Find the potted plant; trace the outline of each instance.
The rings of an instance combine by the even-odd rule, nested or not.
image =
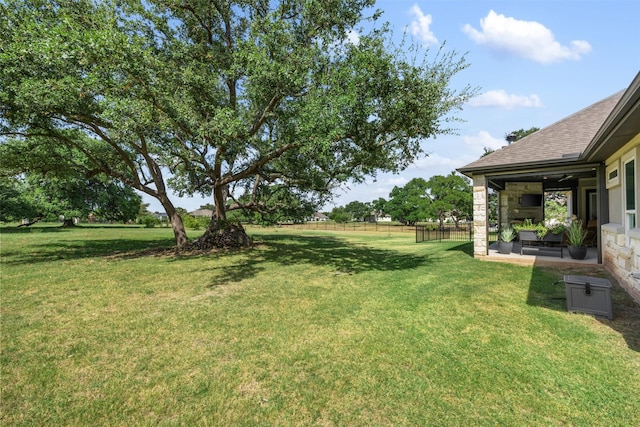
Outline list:
[[[544,237],[548,230],[541,224],[534,224],[531,219],[525,219],[523,223],[514,226],[515,231],[519,236],[519,240],[530,241],[536,241]]]
[[[531,219],[525,219],[523,223],[514,226],[519,238],[521,246],[521,255],[526,251],[534,250],[538,251],[542,248],[548,252],[557,252],[563,257],[562,245],[565,228],[564,224],[558,221],[549,221],[545,223],[536,223],[535,225]]]
[[[531,241],[561,242],[565,226],[564,224],[556,221],[552,221],[545,223],[540,223],[534,224],[531,219],[525,219],[522,224],[513,226],[517,234],[518,233],[520,240]]]
[[[566,223],[561,222],[555,219],[551,219],[553,220],[545,221],[544,225],[547,230],[552,234],[558,236],[560,241],[562,240],[564,233],[566,229]]]
[[[586,257],[587,249],[586,245],[584,245],[584,241],[586,237],[586,230],[582,226],[582,221],[573,220],[569,226],[566,231],[568,244],[568,248],[570,256],[574,259],[582,260]]]
[[[498,242],[498,252],[502,254],[511,254],[513,247],[513,240],[515,237],[515,233],[513,229],[509,227],[506,227],[501,230],[500,234],[500,238]]]

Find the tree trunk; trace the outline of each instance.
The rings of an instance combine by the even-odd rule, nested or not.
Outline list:
[[[191,249],[204,250],[230,248],[251,247],[253,242],[240,223],[234,223],[226,220],[226,208],[225,203],[228,196],[228,186],[214,187],[214,211],[210,222],[202,236],[196,239],[187,246]]]
[[[181,249],[188,244],[188,240],[185,229],[183,221],[178,212],[169,199],[165,197],[166,198],[158,198],[167,214],[174,233],[175,240],[177,249]]]
[[[42,219],[43,218],[39,217],[32,221],[24,222],[18,225],[17,228],[22,227],[29,227],[34,224],[41,221]]]
[[[188,239],[184,225],[182,219],[176,210],[174,209],[172,214],[167,213],[170,222],[173,230],[176,243],[176,247],[179,249],[183,247],[188,244]]]
[[[63,221],[62,227],[66,228],[69,227],[75,227],[74,221],[73,218],[65,218]]]
[[[228,196],[228,188],[225,186],[218,186],[214,188],[214,209],[212,220],[226,221],[226,208],[225,204]]]

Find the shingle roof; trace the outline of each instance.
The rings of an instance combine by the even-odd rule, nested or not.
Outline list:
[[[213,211],[209,209],[198,209],[191,212],[189,214],[195,217],[210,217],[213,215]]]
[[[527,136],[507,146],[462,167],[457,170],[464,172],[480,172],[484,170],[494,170],[508,166],[509,170],[520,166],[545,165],[573,160],[587,148],[602,125],[622,96],[625,91],[620,91],[549,126]]]
[[[632,82],[621,97],[621,99],[607,119],[583,154],[583,158],[589,161],[604,161],[616,151],[640,133],[640,72],[638,72]]]

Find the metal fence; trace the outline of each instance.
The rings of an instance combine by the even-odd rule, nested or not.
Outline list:
[[[473,227],[469,224],[463,224],[457,227],[453,224],[445,224],[444,228],[439,228],[439,224],[435,223],[411,226],[391,223],[375,223],[361,222],[339,223],[320,221],[316,222],[311,222],[290,224],[279,224],[280,227],[291,229],[310,230],[354,231],[380,232],[393,233],[414,233],[416,243],[425,242],[466,242],[473,241]]]
[[[463,242],[473,241],[473,227],[445,228],[434,228],[431,226],[419,225],[414,228],[416,228],[416,243],[425,242],[440,242],[444,241]]]
[[[403,233],[414,233],[417,227],[398,224],[379,222],[372,223],[368,222],[359,222],[337,223],[326,221],[313,221],[315,222],[280,224],[279,226],[284,228],[306,230],[319,230],[342,231],[363,231],[370,232]]]

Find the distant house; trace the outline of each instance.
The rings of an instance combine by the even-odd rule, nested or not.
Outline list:
[[[198,209],[188,213],[194,217],[202,217],[211,218],[213,215],[213,211],[209,209]]]
[[[473,181],[474,204],[474,257],[488,256],[488,189],[498,192],[498,214],[500,227],[506,227],[513,223],[528,218],[538,222],[545,220],[544,203],[537,203],[545,192],[566,191],[570,194],[568,203],[570,215],[574,215],[585,224],[595,224],[598,260],[639,303],[640,301],[640,72],[628,88],[617,93],[459,169]]]
[[[329,219],[325,214],[317,212],[315,212],[311,217],[309,220],[309,221],[313,221],[318,222],[318,221],[323,222],[328,220]]]
[[[379,216],[374,214],[373,217],[375,222],[391,222],[392,220],[391,216],[387,215],[379,215]]]
[[[372,211],[369,216],[365,218],[365,221],[372,223],[379,222],[391,222],[392,218],[388,215],[379,215],[374,211]]]
[[[155,212],[151,215],[155,218],[161,221],[162,222],[167,222],[168,220],[168,215],[164,212]]]

